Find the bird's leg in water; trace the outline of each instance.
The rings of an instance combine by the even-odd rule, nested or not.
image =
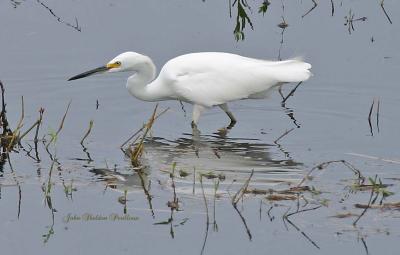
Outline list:
[[[193,120],[191,123],[192,131],[192,135],[194,138],[198,138],[200,134],[200,130],[197,128],[197,126]]]
[[[282,99],[283,101],[285,97],[284,96],[282,90],[282,85],[279,85],[278,90],[279,93]]]
[[[202,113],[206,108],[203,106],[195,104],[193,107],[192,120],[191,125],[192,127],[193,135],[197,134],[198,136],[200,133],[200,132],[197,127],[197,124]]]
[[[223,111],[227,114],[231,121],[227,128],[228,129],[229,129],[233,128],[237,121],[233,114],[229,109],[227,104],[225,102],[224,104],[218,105]]]
[[[216,133],[218,135],[222,138],[226,138],[227,135],[230,129],[232,129],[236,123],[237,122],[236,119],[233,114],[229,109],[227,104],[225,102],[224,104],[218,105],[223,111],[227,114],[231,121],[229,125],[226,127],[219,129],[218,130]]]

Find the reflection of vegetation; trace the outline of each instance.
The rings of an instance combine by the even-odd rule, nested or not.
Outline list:
[[[303,15],[302,14],[302,18],[303,18],[315,9],[317,6],[318,5],[316,1],[315,3],[315,0],[310,0],[313,2],[313,6]],[[332,5],[332,9],[334,10],[333,7],[334,9],[333,1],[331,1]],[[332,11],[332,15],[333,17],[333,13],[334,11]]]
[[[120,146],[121,149],[130,159],[133,167],[138,168],[140,168],[142,164],[141,163],[141,158],[144,151],[144,142],[152,128],[153,125],[155,121],[156,120],[170,108],[165,109],[161,113],[157,114],[157,112],[158,104],[157,104],[154,110],[152,115],[149,119],[147,123],[145,124],[129,138]],[[124,146],[131,141],[132,139],[133,141],[128,148],[124,149]]]
[[[264,0],[262,4],[259,8],[259,11],[258,12],[263,14],[263,15],[267,12],[268,8],[268,7],[270,4],[271,3],[267,0]]]
[[[244,40],[245,38],[243,30],[245,29],[247,23],[250,25],[251,29],[254,29],[251,21],[246,11],[247,8],[249,12],[250,11],[251,11],[250,7],[247,2],[246,0],[235,0],[232,5],[233,8],[236,4],[237,6],[236,26],[234,30],[234,35],[236,40]]]
[[[23,1],[11,0],[10,1],[11,3],[14,8],[17,8],[22,2]]]
[[[351,9],[350,8],[349,13],[347,16],[345,16],[346,21],[344,25],[347,26],[349,34],[351,34],[351,32],[355,30],[354,26],[354,22],[361,21],[366,21],[367,19],[366,17],[356,18],[355,19],[355,14],[353,13]]]
[[[174,162],[172,166],[172,171],[170,174],[171,182],[171,186],[173,190],[173,200],[167,202],[167,206],[170,208],[171,212],[170,217],[165,221],[155,223],[155,225],[164,224],[169,224],[170,226],[170,234],[173,239],[175,237],[174,230],[173,226],[174,227],[173,223],[174,219],[173,216],[175,211],[179,211],[181,210],[180,208],[179,201],[177,196],[176,189],[175,180],[174,182],[175,175],[176,163]],[[186,222],[186,220],[183,221]],[[181,224],[182,225],[185,223]]]
[[[254,169],[253,169],[249,177],[244,183],[241,189],[240,188],[232,198],[231,201],[233,207],[238,214],[245,228],[250,241],[252,240],[252,235],[244,217],[237,207],[238,202],[243,199],[243,197],[245,194],[247,190],[251,179],[254,173]]]
[[[390,24],[392,24],[392,23],[391,19],[386,10],[384,6],[384,0],[381,0],[380,5],[384,13]]]
[[[46,148],[47,150],[52,143],[54,143],[55,144],[57,140],[59,134],[63,128],[66,117],[70,107],[71,101],[70,101],[67,106],[66,110],[61,120],[59,127],[55,133],[52,129],[49,133],[50,139],[46,146]]]
[[[9,154],[15,151],[20,148],[24,149],[21,143],[22,139],[36,127],[35,140],[35,145],[37,142],[38,131],[42,120],[44,109],[40,108],[39,113],[40,115],[38,120],[29,128],[25,132],[21,133],[21,130],[24,124],[24,101],[22,96],[21,101],[21,116],[18,123],[16,128],[12,131],[9,124],[7,117],[6,105],[5,98],[5,90],[4,86],[0,80],[1,96],[2,102],[1,106],[0,121],[0,126],[1,130],[0,135],[1,154],[0,159],[0,170],[2,173],[2,169],[7,159],[9,159]],[[39,155],[36,153],[37,159]]]
[[[54,17],[57,21],[58,22],[63,24],[74,29],[75,30],[81,32],[81,28],[78,22],[78,20],[75,16],[75,23],[71,23],[66,21],[56,14],[54,10],[47,5],[46,3],[41,0],[36,0],[37,3],[42,7],[47,10],[50,15]],[[15,0],[10,0],[11,5],[15,8],[16,8],[22,4],[26,0],[21,1]]]
[[[235,37],[236,41],[243,40],[245,39],[245,35],[244,31],[247,24],[254,30],[253,24],[251,20],[252,9],[249,3],[245,0],[229,0],[229,9],[230,17],[232,17],[232,9],[236,9],[236,24],[233,32]],[[354,29],[353,22],[358,21],[365,21],[367,17],[354,18],[354,13],[350,10],[349,15],[345,17],[346,19],[346,25],[350,34]],[[264,16],[270,8],[269,9],[270,4],[271,4],[269,0],[264,0],[258,8],[258,12]],[[318,4],[317,0],[312,0],[312,6],[300,17],[304,18],[311,13],[317,8]],[[392,24],[392,21],[389,15],[384,6],[384,0],[380,0],[380,6],[385,16],[390,24]],[[334,16],[335,10],[334,0],[331,0],[331,15]],[[282,1],[282,6],[284,5],[283,0]],[[278,26],[282,28],[279,24]],[[339,5],[342,6],[342,4]]]
[[[51,213],[51,225],[47,227],[49,228],[48,232],[42,236],[44,239],[43,243],[47,243],[52,235],[54,234],[54,216],[55,218],[54,212],[56,212],[56,211],[53,207],[53,205],[51,195],[51,190],[53,185],[51,180],[52,178],[52,174],[55,162],[56,161],[53,161],[50,168],[47,183],[48,184],[44,183],[43,182],[42,189],[44,193],[44,200]]]
[[[308,172],[297,186],[286,187],[282,189],[277,185],[272,188],[266,189],[256,188],[260,181],[255,178],[251,179],[253,172],[232,199],[233,211],[231,207],[231,213],[237,213],[239,217],[236,221],[230,222],[228,224],[242,223],[244,227],[243,232],[248,233],[249,239],[253,238],[250,229],[258,229],[252,234],[257,235],[262,235],[259,230],[261,225],[251,217],[247,217],[246,212],[254,215],[254,211],[241,209],[245,207],[243,201],[249,198],[256,197],[264,202],[269,204],[270,208],[267,213],[269,221],[280,220],[296,233],[303,237],[315,247],[318,248],[318,243],[311,238],[317,234],[311,232],[315,223],[306,218],[308,214],[312,214],[317,215],[325,211],[345,208],[352,211],[346,214],[342,212],[335,216],[336,220],[340,217],[360,217],[364,215],[366,211],[374,208],[399,210],[400,202],[383,203],[384,199],[393,194],[389,189],[390,185],[383,183],[378,177],[366,179],[360,171],[346,161],[342,160],[321,163]],[[180,194],[180,190],[175,190],[175,181],[179,182],[179,178],[175,175],[176,166],[174,163],[170,177],[172,189],[152,190],[152,193],[157,195],[153,197],[150,193],[150,181],[146,179],[151,177],[155,180],[159,181],[157,177],[151,176],[145,172],[141,168],[136,171],[132,178],[137,182],[129,182],[129,175],[118,174],[116,170],[112,169],[108,169],[101,171],[97,169],[93,173],[98,173],[106,176],[106,174],[111,175],[114,179],[103,177],[109,187],[117,186],[120,183],[124,184],[124,196],[119,198],[120,203],[124,204],[124,213],[127,213],[127,188],[131,186],[140,186],[143,190],[149,204],[149,208],[154,219],[154,211],[156,211],[160,204],[158,200],[166,198],[162,192],[170,192],[167,194],[173,196],[167,205],[170,209],[169,219],[154,224],[168,226],[171,236],[174,237],[177,227],[187,224],[193,224],[188,228],[184,227],[178,234],[182,233],[186,234],[196,228],[198,223],[193,223],[185,217],[181,220],[177,221],[177,217],[181,215],[193,217],[198,217],[189,210],[177,212],[180,206],[178,202],[184,202],[189,201],[194,204],[202,202],[195,196]],[[312,174],[323,170],[333,163],[338,163],[352,171],[355,175],[348,180],[354,180],[351,185],[353,194],[357,192],[363,195],[370,192],[371,196],[367,204],[354,204],[355,209],[348,209],[353,206],[353,202],[343,206],[343,200],[340,201],[340,206],[336,207],[330,206],[338,200],[335,192],[343,192],[341,184],[336,184],[331,192],[325,192],[329,186],[323,186],[318,182],[314,183],[316,177]],[[206,172],[200,175],[200,182],[205,209],[206,221],[204,240],[202,244],[202,253],[204,252],[209,230],[209,225],[212,223],[216,232],[219,226],[216,222],[216,203],[220,182],[230,177],[231,172],[226,172],[226,174],[218,174],[218,172]],[[265,154],[267,145],[261,145],[258,143],[244,143],[239,139],[233,140],[217,138],[203,140],[204,144],[213,145],[221,152],[232,152],[236,157],[243,161],[245,156],[238,157],[238,155],[252,156],[252,158],[261,158],[262,163],[271,162],[274,164],[280,164],[287,161],[279,161],[275,162]],[[56,212],[53,206],[53,202],[59,200],[52,200],[56,194],[54,192],[56,173],[54,167],[60,164],[54,159],[51,163],[47,178],[43,185],[44,200],[51,214],[44,233],[41,238],[45,244],[50,241],[55,232],[54,224]],[[203,181],[212,180],[213,190],[212,189],[213,200],[206,198],[205,190],[203,187]],[[184,155],[190,147],[184,144],[190,144],[186,140],[182,140],[182,144],[177,143],[180,147],[174,150]],[[72,180],[70,185],[64,185],[64,192],[69,198],[75,190]],[[300,216],[300,214],[304,215],[303,224],[297,224],[295,216]],[[8,150],[9,144],[3,148],[8,155],[20,148],[16,145],[13,151]],[[187,171],[182,170],[176,173],[182,178],[189,176]],[[285,105],[286,101],[294,92],[296,87],[286,97],[282,97],[282,104]],[[291,131],[287,131],[279,137],[273,142],[276,144]],[[5,111],[3,111],[0,117],[3,125],[6,122]],[[221,214],[220,218],[228,216],[230,211],[225,209]],[[154,112],[149,123],[154,121],[159,116]],[[166,154],[170,155],[173,154],[172,146],[164,146],[170,149]],[[366,247],[366,243],[364,239],[366,235],[360,234],[364,246]],[[226,221],[222,221],[220,226],[223,230],[226,226]],[[156,208],[153,212],[152,199],[156,202]],[[67,112],[66,111],[60,125],[60,131]],[[67,171],[59,169],[58,173],[60,177],[62,173]],[[85,169],[83,164],[78,166],[80,170]],[[152,182],[157,185],[163,186],[161,182]],[[250,169],[251,165],[246,165],[245,171]],[[142,149],[148,144],[141,142]],[[342,234],[346,231],[340,232],[335,229],[335,233]],[[7,131],[10,128],[6,125],[3,131]],[[19,191],[19,199],[21,202],[21,188]],[[53,132],[53,137],[57,137],[57,132]],[[212,233],[211,238],[217,235],[217,233]],[[297,165],[297,163],[289,161],[289,163]],[[235,174],[240,171],[231,170]],[[182,207],[186,207],[186,203],[182,203]],[[260,208],[260,223],[262,213]],[[218,237],[227,231],[222,231]],[[11,172],[15,172],[14,171],[10,165]],[[305,186],[313,184],[318,186]],[[13,130],[9,130],[10,136]],[[194,171],[193,175],[194,179],[196,175]],[[275,216],[271,216],[272,210]],[[209,218],[209,212],[213,219]],[[361,208],[365,210],[361,213]],[[281,211],[286,209],[286,213]],[[46,161],[41,164],[45,165]],[[106,200],[105,203],[111,202]],[[9,157],[7,159],[10,164]],[[221,203],[226,202],[222,200]]]

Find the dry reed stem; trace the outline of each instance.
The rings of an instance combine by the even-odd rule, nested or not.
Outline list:
[[[123,149],[123,147],[135,137],[142,131],[145,129],[146,125],[147,124],[143,124],[143,126],[132,135],[122,144],[121,144],[120,148]],[[171,108],[167,108],[164,110],[155,117],[155,121],[156,120],[162,115],[170,109]],[[138,138],[137,138],[131,143],[135,143]]]
[[[372,202],[373,196],[375,192],[375,189],[373,188],[372,187],[370,197],[367,205],[364,209],[363,211],[357,218],[353,223],[353,226],[357,226],[356,225],[361,218],[366,212],[370,207]],[[376,182],[377,176],[375,176],[374,183]]]
[[[21,116],[16,128],[13,132],[12,130],[11,139],[8,143],[6,151],[7,153],[11,151],[13,148],[15,144],[19,142],[20,130],[21,129],[23,125],[24,115],[24,99],[22,95],[21,100]]]
[[[302,14],[302,18],[303,18],[316,8],[318,4],[317,4],[315,0],[312,0],[313,4],[314,5],[310,8],[312,9],[309,9],[303,16]]]
[[[44,110],[43,108],[40,108],[39,113],[39,117],[37,121],[35,121],[33,125],[29,128],[22,134],[18,137],[19,141],[21,141],[33,128],[37,127],[37,131],[36,133],[37,133],[39,128],[38,126],[41,124]],[[36,140],[37,139],[37,135],[35,135]]]
[[[235,208],[239,201],[243,196],[245,194],[248,187],[250,181],[254,173],[254,169],[253,169],[248,179],[246,180],[241,189],[240,188],[234,196],[233,196],[232,200],[232,204]]]
[[[131,156],[130,156],[132,164],[135,167],[137,167],[141,165],[139,161],[143,153],[144,147],[144,140],[146,139],[147,135],[151,129],[153,125],[156,118],[157,108],[158,110],[158,104],[157,104],[154,109],[153,113],[148,121],[144,126],[144,132],[138,144],[134,146],[134,147],[131,151]]]
[[[330,161],[327,161],[319,164],[311,169],[303,178],[299,183],[297,186],[297,187],[301,187],[301,186],[311,175],[316,169],[321,170],[333,163],[341,163],[344,165],[354,173],[356,174],[360,185],[361,184],[364,182],[365,178],[358,169],[348,162],[344,160],[334,160]]]
[[[83,147],[84,140],[87,138],[91,131],[93,126],[94,121],[92,120],[90,120],[89,125],[89,127],[82,139],[81,139],[80,143]]]
[[[34,141],[36,145],[38,141],[38,135],[40,126],[42,122],[44,111],[45,111],[44,108],[40,108],[39,111],[39,118],[37,127],[36,128]]]
[[[55,136],[52,136],[51,139],[46,146],[46,150],[48,150],[49,145],[53,142],[56,137],[58,137],[58,136],[64,125],[65,120],[71,104],[71,102],[70,100],[67,106],[66,110],[60,123],[58,130],[56,132]]]
[[[388,13],[387,13],[385,8],[384,7],[384,0],[382,0],[380,4],[381,7],[384,13],[390,24],[393,24],[392,21],[389,16]]]

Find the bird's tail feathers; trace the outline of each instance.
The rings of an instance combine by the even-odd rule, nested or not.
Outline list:
[[[274,65],[274,74],[279,82],[299,82],[307,80],[312,76],[312,74],[310,70],[312,66],[308,63],[302,61],[301,58],[294,58],[296,59],[292,59],[284,61],[279,62],[275,67]]]

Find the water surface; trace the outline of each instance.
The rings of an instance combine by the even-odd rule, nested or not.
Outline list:
[[[355,192],[349,190],[354,180],[354,174],[341,164],[331,165],[306,183],[323,194],[307,193],[298,201],[268,201],[265,195],[246,195],[238,205],[241,217],[231,204],[231,198],[255,169],[249,188],[268,189],[287,189],[299,183],[309,169],[324,161],[344,159],[360,169],[364,176],[373,178],[377,174],[395,195],[388,197],[385,202],[398,202],[398,138],[400,123],[397,118],[399,106],[397,72],[400,66],[398,46],[400,42],[398,31],[399,4],[395,1],[384,1],[393,24],[389,23],[378,3],[351,1],[335,2],[335,12],[332,17],[330,1],[321,2],[313,11],[301,19],[313,3],[284,1],[273,1],[264,16],[258,13],[257,3],[249,2],[252,11],[246,9],[254,27],[245,26],[245,40],[236,41],[233,34],[236,23],[236,8],[230,19],[228,2],[198,1],[88,1],[20,1],[15,9],[12,1],[1,1],[0,6],[1,35],[0,52],[0,77],[6,88],[7,115],[12,127],[17,125],[21,109],[20,97],[24,95],[25,107],[24,129],[37,119],[39,107],[46,108],[40,138],[57,129],[68,102],[73,100],[64,125],[55,145],[50,145],[49,154],[39,142],[38,159],[33,149],[33,132],[24,140],[19,153],[13,152],[3,166],[0,178],[0,212],[2,231],[0,242],[5,253],[22,254],[29,252],[47,254],[141,253],[214,254],[263,254],[267,253],[285,254],[295,250],[301,254],[376,253],[396,254],[398,235],[398,210],[368,210],[355,228],[352,224],[356,217],[334,218],[339,213],[351,212],[358,215],[363,211],[354,207],[355,203],[367,203],[371,191]],[[228,124],[228,118],[217,108],[203,115],[199,127],[202,132],[201,140],[193,140],[190,134],[191,106],[185,104],[186,115],[178,102],[161,102],[160,109],[170,108],[154,125],[151,138],[146,141],[143,162],[146,168],[142,174],[135,172],[127,158],[118,147],[150,117],[155,105],[132,98],[125,89],[126,74],[95,76],[72,83],[66,80],[73,75],[103,64],[121,52],[131,50],[150,55],[159,69],[167,60],[183,53],[205,51],[224,51],[257,58],[273,59],[300,56],[313,65],[314,77],[301,85],[283,108],[278,92],[267,100],[242,101],[233,103],[231,107],[238,120],[237,125],[224,137],[217,131]],[[171,211],[167,204],[173,197],[170,174],[174,162],[176,166],[175,184],[181,211],[175,211],[170,223]],[[45,202],[45,191],[52,163],[56,157],[51,176],[53,212]],[[217,175],[214,179],[204,179],[204,191],[208,204],[210,223],[208,227],[199,174]],[[376,123],[376,106],[373,111],[371,129],[368,123],[368,114],[373,99],[380,102],[379,130]],[[351,8],[354,18],[366,16],[368,20],[355,22],[350,35],[344,24]],[[282,221],[282,216],[297,210],[321,207],[292,216],[291,221],[300,229]],[[90,119],[94,121],[93,129],[85,143],[85,152],[79,143],[88,127]],[[282,16],[289,25],[283,32],[277,25],[282,22]],[[296,84],[292,84],[283,89],[286,95]],[[214,208],[214,188],[219,184]],[[188,177],[178,176],[179,170],[186,172]],[[122,203],[126,192],[127,204]],[[288,130],[292,131],[277,141]]]

